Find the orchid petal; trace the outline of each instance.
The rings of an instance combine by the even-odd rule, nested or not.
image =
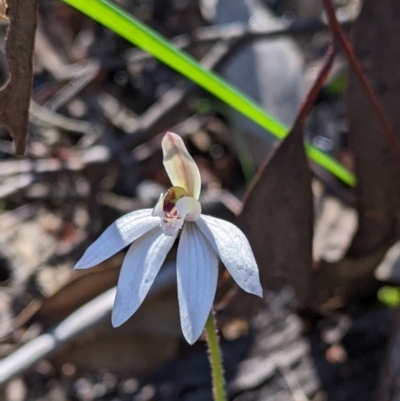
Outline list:
[[[216,291],[218,272],[218,259],[217,255],[201,232],[194,223],[185,223],[180,240],[177,256],[177,274],[178,296],[182,330],[185,337],[189,344],[193,344],[200,336],[205,326],[207,318],[211,310]]]
[[[176,203],[176,207],[179,215],[182,219],[184,219],[188,221],[195,221],[200,217],[201,211],[201,206],[199,201],[191,197],[184,197],[179,199]]]
[[[176,237],[171,237],[165,236],[159,228],[155,228],[134,242],[129,249],[122,265],[117,286],[117,291],[112,316],[112,323],[114,327],[118,327],[131,317],[140,306],[147,294],[164,261],[174,242]]]
[[[163,160],[164,166],[173,185],[181,187],[192,197],[198,199],[200,194],[201,184],[200,173],[196,164],[191,156],[188,152],[181,137],[171,132],[167,132],[162,141],[162,146],[164,158]]]
[[[92,267],[102,262],[117,253],[135,240],[160,224],[160,218],[151,216],[152,209],[143,209],[134,211],[125,215],[118,219],[106,229],[103,233],[86,251],[79,261],[75,265],[75,269],[84,269]]]
[[[209,216],[201,215],[199,219],[195,222],[203,234],[208,240],[213,248],[220,257],[225,266],[233,278],[242,289],[255,295],[262,296],[262,288],[260,282],[258,268],[252,251],[248,241],[244,234],[234,225],[226,221]]]
[[[161,194],[157,202],[152,211],[152,216],[155,217],[161,217],[163,213],[163,206],[164,198],[164,194]]]

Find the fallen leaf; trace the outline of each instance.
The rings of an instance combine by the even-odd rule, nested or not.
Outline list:
[[[243,209],[238,223],[247,236],[252,246],[260,271],[260,275],[263,288],[271,290],[277,290],[285,286],[293,287],[299,305],[305,304],[310,295],[309,288],[312,270],[312,252],[313,218],[313,199],[311,187],[311,174],[304,148],[301,127],[297,126],[282,142],[270,159],[261,169],[245,199]]]
[[[381,247],[383,243],[389,244],[399,237],[400,225],[400,178],[399,163],[385,136],[371,107],[370,103],[355,76],[351,75],[347,93],[348,115],[350,123],[350,145],[355,157],[357,181],[356,193],[359,216],[359,227],[349,251],[350,256],[355,257],[368,255]],[[398,104],[400,103],[400,70],[397,65],[400,54],[400,2],[388,0],[379,1],[365,0],[359,17],[353,28],[353,45],[358,59],[392,127],[392,131],[397,135],[397,140],[400,140],[400,117]]]

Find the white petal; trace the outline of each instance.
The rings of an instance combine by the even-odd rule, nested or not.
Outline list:
[[[255,295],[262,296],[262,288],[260,282],[258,268],[252,251],[248,241],[244,234],[234,225],[226,221],[209,216],[201,215],[199,219],[195,222],[216,252],[217,252],[225,266],[233,278],[242,289]]]
[[[163,208],[164,194],[161,194],[157,202],[152,211],[152,216],[155,217],[161,217],[163,213]]]
[[[163,160],[164,166],[173,185],[181,187],[192,197],[198,199],[200,194],[201,184],[200,174],[197,166],[193,159],[187,150],[182,139],[177,135],[171,132],[167,132],[162,141],[162,146],[164,158]]]
[[[199,201],[191,197],[183,197],[176,202],[176,206],[178,213],[181,218],[186,220],[189,221],[195,221],[200,217],[201,211],[201,205]]]
[[[155,228],[134,242],[129,249],[122,265],[117,286],[117,291],[112,316],[112,323],[114,327],[120,326],[134,314],[144,300],[176,238],[165,236],[160,228]]]
[[[184,335],[189,344],[193,344],[199,337],[204,329],[207,318],[211,310],[216,291],[218,271],[218,257],[206,239],[194,223],[185,223],[180,240],[177,257],[177,273],[178,297],[182,329]]]
[[[74,268],[79,269],[83,269],[92,267],[102,262],[115,254],[141,236],[160,224],[160,218],[151,216],[152,209],[142,209],[127,214],[118,219],[106,229],[103,233],[86,251],[80,260],[76,264]]]

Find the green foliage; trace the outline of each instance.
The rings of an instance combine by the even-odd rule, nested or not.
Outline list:
[[[377,295],[380,302],[391,308],[393,308],[399,306],[400,302],[400,287],[384,286],[379,290]]]
[[[332,96],[338,96],[343,95],[348,86],[349,77],[348,75],[348,71],[344,69],[342,69],[335,74],[326,85],[326,92]]]
[[[167,40],[144,24],[133,16],[106,0],[64,0],[64,1],[115,32],[133,44],[150,53],[156,58],[189,79],[244,115],[265,129],[277,138],[282,139],[286,136],[288,128],[272,116],[259,105],[246,95],[225,81],[214,72],[205,70],[195,59],[171,45]],[[311,159],[350,186],[354,186],[356,180],[353,174],[331,156],[314,147],[310,144],[306,144],[307,153]]]

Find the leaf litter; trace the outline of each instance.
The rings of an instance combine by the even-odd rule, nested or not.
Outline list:
[[[387,243],[355,258],[348,251],[356,226],[355,197],[345,188],[313,167],[314,179],[304,154],[303,129],[295,131],[270,154],[244,198],[246,184],[228,117],[210,110],[200,114],[196,105],[205,95],[183,85],[179,76],[148,58],[133,60],[128,44],[61,3],[40,1],[32,94],[23,96],[31,102],[30,136],[26,160],[14,157],[8,144],[7,130],[0,132],[0,191],[2,195],[0,221],[0,320],[1,324],[0,365],[4,367],[18,348],[53,332],[92,300],[106,312],[113,304],[95,301],[114,287],[123,252],[88,274],[72,273],[72,267],[89,244],[117,217],[131,210],[153,206],[160,191],[168,183],[161,164],[160,140],[165,129],[173,129],[182,135],[200,170],[204,185],[201,202],[206,213],[233,221],[242,208],[238,221],[247,232],[264,274],[265,287],[269,290],[265,302],[254,304],[236,289],[226,274],[220,278],[217,297],[223,333],[227,333],[222,342],[233,399],[239,400],[251,393],[257,399],[276,396],[282,390],[287,397],[300,394],[310,399],[325,394],[338,401],[342,390],[356,400],[370,400],[375,388],[392,317],[390,311],[371,312],[371,302],[360,301],[360,294],[374,294],[373,271],[388,249]],[[175,253],[171,253],[164,267],[164,282],[133,319],[119,330],[112,330],[106,318],[95,320],[91,311],[92,324],[82,325],[84,330],[57,346],[52,354],[32,364],[1,388],[5,400],[32,399],[110,400],[181,399],[183,394],[208,394],[209,377],[202,344],[189,348],[181,341],[173,274]],[[153,1],[144,8],[122,1],[126,7],[171,36],[186,33],[205,23],[197,7],[188,4],[180,8],[174,3]],[[354,155],[336,131],[333,137],[337,154]],[[317,99],[317,104],[345,106],[342,98],[332,99],[323,92]],[[308,37],[317,62],[321,53],[320,41],[311,33]],[[191,50],[201,59],[210,48],[204,44]],[[344,387],[334,385],[340,375]],[[364,335],[374,329],[374,339]],[[313,138],[306,125],[305,137]],[[323,51],[330,40],[326,34]],[[174,93],[180,96],[169,102]],[[2,62],[2,73],[8,67]]]

